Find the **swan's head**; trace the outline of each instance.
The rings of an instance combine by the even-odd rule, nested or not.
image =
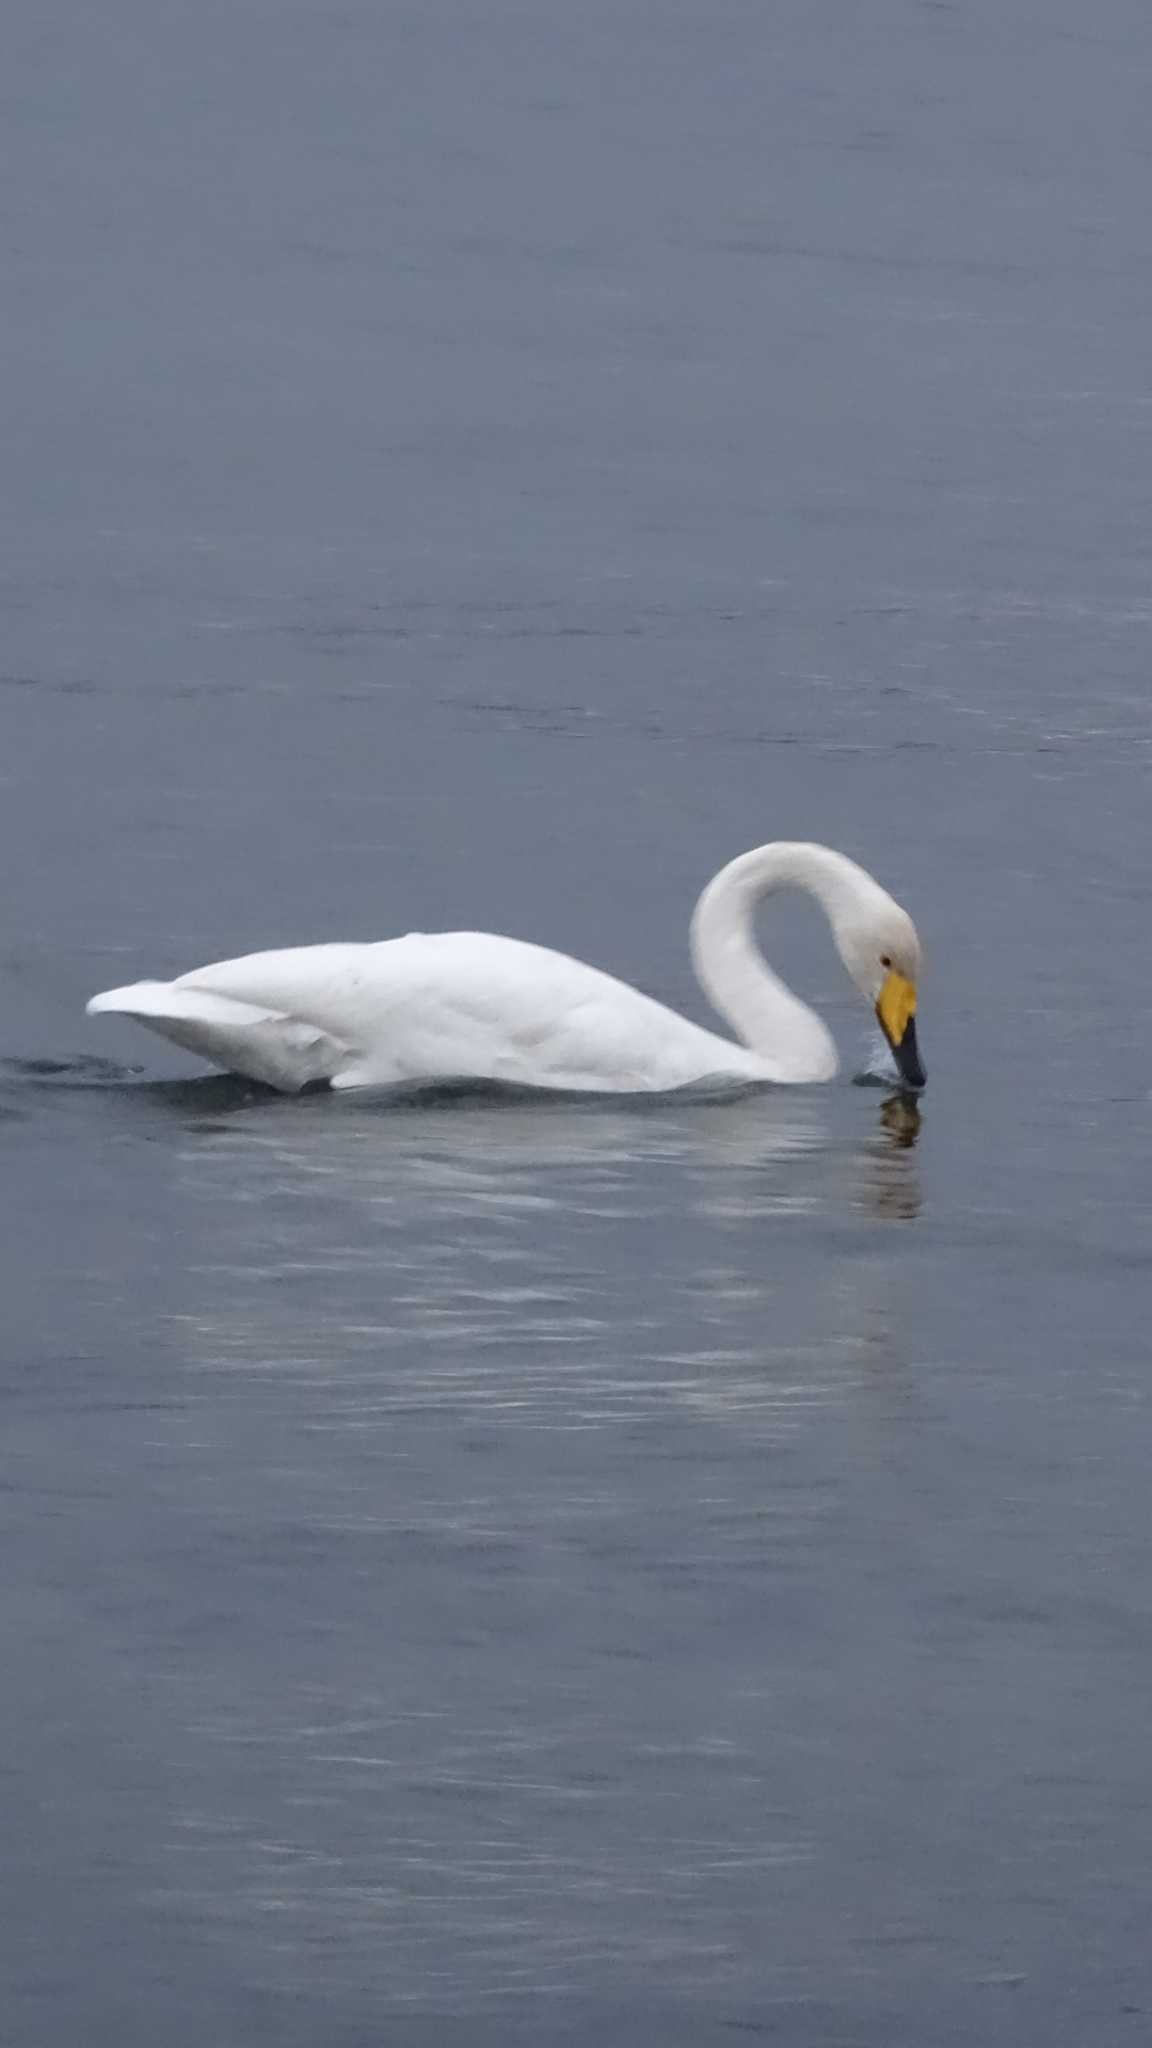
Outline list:
[[[910,916],[874,882],[836,913],[833,920],[837,947],[854,982],[871,1005],[892,1052],[900,1077],[906,1086],[919,1091],[927,1080],[916,1043],[916,1012],[921,963],[920,941]]]

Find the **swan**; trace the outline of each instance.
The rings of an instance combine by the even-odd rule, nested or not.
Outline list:
[[[339,1090],[470,1078],[561,1090],[615,1092],[673,1090],[705,1081],[807,1083],[830,1080],[839,1069],[835,1044],[825,1024],[769,967],[755,940],[753,918],[759,900],[789,887],[809,892],[825,911],[841,960],[880,1022],[904,1086],[917,1091],[925,1082],[915,1034],[920,947],[913,921],[871,875],[843,854],[815,843],[774,842],[742,854],[719,871],[700,896],[691,924],[692,961],[703,989],[737,1035],[737,1043],[703,1028],[608,974],[557,951],[503,936],[469,932],[414,934],[373,943],[331,943],[257,953],[196,968],[169,982],[145,981],[92,996],[87,1013],[127,1015],[219,1066],[290,1093],[321,1081]]]

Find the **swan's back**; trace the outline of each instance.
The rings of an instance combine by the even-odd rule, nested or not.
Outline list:
[[[763,1066],[754,1055],[689,1022],[610,975],[553,950],[488,933],[409,934],[371,944],[337,943],[259,953],[198,967],[170,984],[144,983],[93,999],[90,1009],[132,1015],[169,1038],[225,1067],[290,1090],[324,1079],[338,1089],[470,1076],[525,1085],[584,1090],[663,1090],[719,1074],[762,1078]]]

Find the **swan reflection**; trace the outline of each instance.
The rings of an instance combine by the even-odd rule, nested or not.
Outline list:
[[[364,1099],[227,1098],[212,1080],[208,1115],[191,1114],[190,1088],[170,1092],[163,1113],[183,1127],[178,1165],[203,1226],[174,1322],[192,1370],[208,1376],[260,1375],[323,1433],[388,1429],[403,1415],[562,1432],[671,1420],[751,1432],[762,1440],[783,1439],[852,1398],[873,1367],[860,1342],[859,1262],[844,1253],[854,1211],[908,1220],[920,1206],[910,1117],[890,1103],[870,1139],[836,1129],[859,1099],[768,1090],[702,1105],[502,1102],[479,1096],[383,1105]],[[872,1329],[889,1287],[870,1256],[866,1314]]]

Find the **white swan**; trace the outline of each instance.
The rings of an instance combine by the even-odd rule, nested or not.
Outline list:
[[[746,853],[723,868],[703,892],[692,920],[691,943],[696,976],[739,1037],[738,1044],[702,1028],[619,980],[561,953],[505,937],[476,933],[417,934],[375,943],[333,943],[255,954],[198,968],[171,982],[144,982],[93,996],[87,1012],[126,1014],[220,1066],[288,1092],[324,1080],[337,1090],[467,1077],[581,1092],[664,1091],[712,1079],[804,1083],[831,1079],[839,1062],[826,1025],[769,968],[754,939],[753,914],[760,898],[784,888],[806,889],[822,905],[847,972],[876,1012],[906,1086],[924,1086],[914,1024],[921,948],[911,919],[871,876],[845,856],[818,844],[776,842]]]

